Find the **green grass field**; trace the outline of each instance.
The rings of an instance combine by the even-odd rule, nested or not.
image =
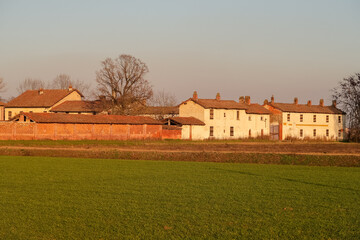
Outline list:
[[[248,164],[150,161],[141,161],[29,157],[12,157],[0,156],[0,239],[127,239],[131,238],[152,239],[227,239],[231,238],[250,239],[358,239],[360,235],[360,168],[318,167]]]

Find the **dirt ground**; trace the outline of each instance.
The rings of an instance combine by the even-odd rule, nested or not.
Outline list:
[[[119,151],[150,152],[212,152],[235,153],[263,153],[286,154],[324,155],[349,155],[360,156],[360,144],[352,143],[321,143],[315,142],[307,143],[295,142],[297,143],[279,142],[231,142],[227,143],[205,142],[173,143],[146,142],[146,143],[138,145],[104,145],[100,143],[99,144],[77,145],[64,145],[50,146],[45,144],[41,146],[25,146],[1,144],[0,149],[21,149],[34,150],[38,149],[47,150],[55,149],[59,150],[86,151],[110,151],[115,150]]]

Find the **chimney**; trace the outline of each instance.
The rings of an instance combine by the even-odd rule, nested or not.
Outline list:
[[[217,101],[220,101],[221,100],[220,95],[220,93],[217,93],[216,98]]]
[[[269,103],[267,99],[264,100],[264,105],[268,105],[268,103]]]
[[[67,90],[72,91],[73,90],[72,85],[69,85],[69,89]]]
[[[239,103],[245,103],[244,97],[242,96],[240,96],[239,99]]]
[[[197,91],[194,91],[193,94],[193,98],[196,102],[198,100],[198,96]]]
[[[38,92],[39,95],[42,95],[43,93],[43,89],[41,87]]]
[[[336,107],[337,103],[336,100],[333,100],[332,102],[332,106],[335,107]]]
[[[274,95],[272,95],[271,100],[271,104],[275,103],[274,102]]]
[[[309,100],[307,104],[307,106],[311,106],[312,104],[311,100]]]
[[[250,105],[251,101],[250,100],[250,96],[245,96],[245,103],[249,105]]]
[[[322,99],[320,99],[319,105],[323,107],[324,105],[324,100]]]
[[[294,99],[294,104],[297,105],[298,105],[298,98],[296,96]]]

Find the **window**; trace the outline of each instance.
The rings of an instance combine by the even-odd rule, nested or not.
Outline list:
[[[342,133],[341,135],[342,131],[340,130],[338,130],[338,137],[341,138],[341,137]]]
[[[338,123],[341,123],[342,119],[341,121],[341,116],[338,116]]]
[[[9,120],[12,116],[12,111],[9,111],[8,114],[8,115]]]
[[[326,129],[326,137],[329,137],[329,129]]]
[[[232,125],[230,128],[230,136],[234,136],[234,127]]]
[[[263,121],[263,116],[261,116],[260,120]]]
[[[214,133],[214,127],[212,126],[210,126],[210,137],[212,137]]]
[[[303,114],[300,114],[300,122],[303,122]]]
[[[300,137],[303,137],[303,129],[300,129]]]
[[[316,129],[313,129],[313,136],[316,137]]]
[[[251,137],[251,129],[249,129],[249,137]]]
[[[287,121],[290,122],[290,114],[287,114]]]
[[[210,109],[210,119],[214,119],[214,109]]]
[[[251,116],[250,117],[249,115],[248,120],[251,121]]]
[[[329,115],[326,115],[326,123],[329,123]]]
[[[316,115],[313,115],[313,122],[316,122]]]
[[[240,118],[240,113],[241,112],[237,111],[237,120],[241,119]]]
[[[224,117],[226,117],[226,113],[224,111]]]
[[[261,137],[265,136],[264,135],[264,131],[265,130],[261,129]]]

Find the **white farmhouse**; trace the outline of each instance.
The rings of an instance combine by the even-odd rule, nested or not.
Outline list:
[[[198,132],[192,132],[192,139],[234,139],[265,136],[269,135],[270,111],[259,105],[250,103],[250,97],[240,97],[238,102],[231,100],[221,100],[219,92],[214,99],[199,99],[196,91],[195,90],[193,97],[183,102],[179,106],[179,117],[194,117],[205,124],[196,128]]]
[[[269,103],[266,99],[263,106],[272,112],[270,121],[271,123],[271,135],[278,135],[278,139],[281,140],[292,138],[303,139],[344,140],[345,118],[345,113],[336,107],[336,102],[335,100],[331,106],[324,106],[324,100],[320,99],[319,105],[312,105],[311,100],[306,104],[298,104],[298,98],[295,98],[293,103],[278,103],[274,101],[274,96]]]

